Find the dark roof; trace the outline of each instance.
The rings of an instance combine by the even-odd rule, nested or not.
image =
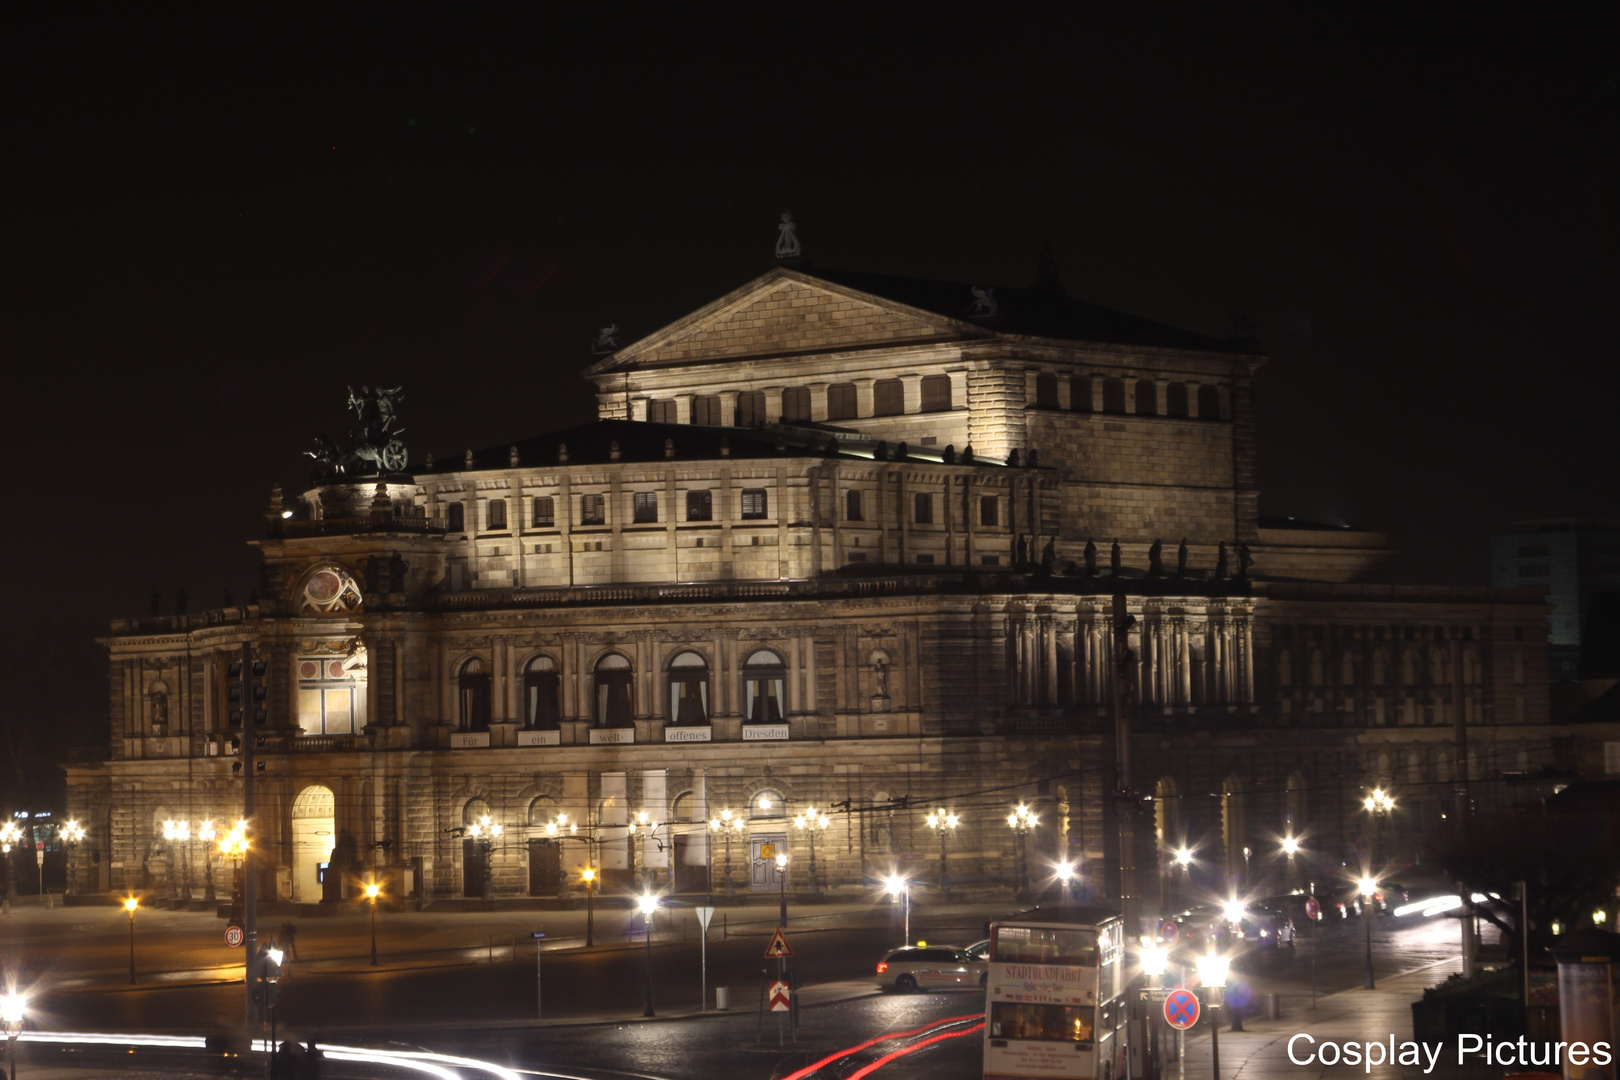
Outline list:
[[[1254,341],[1218,338],[1199,334],[1069,297],[1056,284],[1028,287],[992,285],[998,310],[994,316],[974,317],[969,314],[975,299],[972,289],[987,287],[985,282],[957,282],[856,272],[801,266],[797,272],[951,318],[968,320],[995,332],[1061,339],[1240,354],[1257,354],[1260,350]]]
[[[587,465],[619,462],[649,462],[666,460],[666,439],[673,443],[673,460],[751,459],[806,456],[872,459],[876,445],[883,445],[885,460],[898,460],[899,443],[883,443],[859,434],[824,426],[770,425],[764,428],[701,426],[607,419],[529,438],[515,442],[521,467],[560,465],[559,448],[566,445],[569,465]],[[508,469],[511,443],[473,451],[473,470]],[[421,465],[412,470],[416,475],[467,471],[464,453],[435,457],[431,469]],[[940,450],[908,447],[907,461],[939,465]],[[998,460],[977,458],[971,463],[958,460],[954,464],[998,467],[1004,464]],[[611,456],[615,442],[620,455],[616,460]]]

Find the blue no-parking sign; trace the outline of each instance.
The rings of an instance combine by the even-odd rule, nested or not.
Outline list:
[[[1165,999],[1164,1012],[1167,1023],[1173,1028],[1180,1030],[1191,1028],[1197,1023],[1201,1009],[1198,999],[1193,992],[1185,988],[1179,988],[1169,993]]]

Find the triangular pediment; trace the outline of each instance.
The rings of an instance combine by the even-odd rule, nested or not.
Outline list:
[[[587,377],[630,366],[643,368],[698,362],[847,350],[916,343],[983,338],[993,333],[968,321],[952,319],[785,268],[777,268],[720,299],[599,361],[584,372]]]

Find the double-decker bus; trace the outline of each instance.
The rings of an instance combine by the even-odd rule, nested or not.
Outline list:
[[[1124,924],[1119,913],[1097,908],[1068,907],[1033,910],[992,924],[986,990],[984,1077],[988,1080],[1112,1080],[1120,1068],[1125,1015]]]

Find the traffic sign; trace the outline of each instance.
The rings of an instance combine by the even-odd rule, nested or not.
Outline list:
[[[1167,1022],[1172,1028],[1183,1030],[1193,1027],[1198,1021],[1201,1009],[1200,1003],[1193,992],[1184,988],[1178,988],[1167,995],[1164,1005],[1164,1014]]]
[[[693,909],[700,924],[702,931],[706,933],[710,925],[715,908],[711,906],[698,906]]]
[[[1308,917],[1313,920],[1319,920],[1321,917],[1321,907],[1319,901],[1313,896],[1308,898],[1305,904],[1305,910]]]
[[[242,946],[244,939],[243,929],[239,926],[235,925],[230,925],[225,932],[225,940],[227,945],[233,948]]]
[[[545,938],[547,934],[543,931],[535,931],[531,933],[531,938],[536,940]]]
[[[1179,926],[1174,921],[1168,920],[1161,925],[1160,932],[1161,939],[1166,942],[1174,942],[1179,936]]]
[[[787,943],[784,936],[782,928],[778,927],[774,932],[773,937],[764,954],[765,958],[791,958],[796,954]]]
[[[785,1012],[790,1011],[791,1006],[789,990],[789,983],[782,981],[771,982],[769,999],[771,1012]]]
[[[774,860],[776,856],[776,848],[775,843],[765,842],[760,844],[760,859],[764,861]]]

